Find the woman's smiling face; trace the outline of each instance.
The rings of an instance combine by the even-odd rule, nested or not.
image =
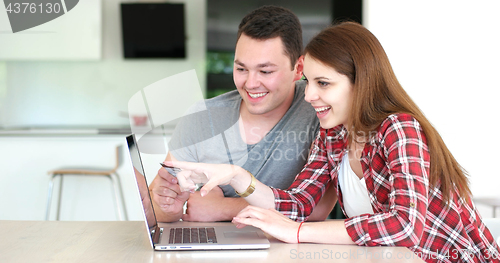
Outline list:
[[[348,121],[351,102],[352,104],[352,85],[348,77],[339,73],[333,68],[325,65],[319,61],[306,54],[304,60],[304,75],[307,81],[307,87],[305,93],[305,100],[310,103],[315,109],[320,122],[320,127],[327,129],[332,128],[341,124],[346,125]]]

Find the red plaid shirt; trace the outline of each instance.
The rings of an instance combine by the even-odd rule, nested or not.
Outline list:
[[[430,157],[426,139],[417,120],[406,114],[395,114],[388,117],[381,125],[375,136],[364,148],[361,159],[364,176],[374,214],[366,214],[346,219],[345,225],[352,240],[359,245],[370,246],[406,246],[427,262],[500,262],[499,248],[481,220],[480,216],[473,203],[458,197],[456,190],[448,206],[442,206],[442,194],[438,188],[429,188],[429,167]],[[347,130],[341,125],[331,129],[321,129],[314,143],[308,162],[288,190],[273,189],[276,209],[293,220],[305,221],[326,190],[327,185],[331,182],[336,189],[340,206],[343,210],[342,192],[338,186],[339,165],[347,148]]]

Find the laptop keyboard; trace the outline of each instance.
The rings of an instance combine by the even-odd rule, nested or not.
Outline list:
[[[190,243],[217,243],[217,241],[214,228],[205,228],[171,228],[169,235],[169,244]]]

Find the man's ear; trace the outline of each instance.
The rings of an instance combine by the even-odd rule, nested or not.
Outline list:
[[[301,79],[303,75],[304,57],[305,56],[300,56],[297,61],[294,67],[294,81],[300,80]]]

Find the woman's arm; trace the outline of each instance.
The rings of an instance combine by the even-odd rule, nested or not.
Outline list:
[[[348,233],[343,219],[339,219],[337,220],[329,220],[321,222],[305,222],[301,227],[298,235],[300,243],[316,243],[339,244],[355,244],[352,240]]]
[[[183,191],[193,191],[196,187],[196,183],[205,183],[200,192],[201,196],[206,195],[210,190],[219,185],[230,185],[239,193],[245,193],[252,183],[252,177],[255,182],[255,189],[253,193],[244,198],[250,205],[258,206],[264,208],[271,208],[276,209],[293,220],[298,221],[304,221],[310,216],[316,204],[318,204],[321,198],[325,192],[328,184],[331,180],[330,173],[330,167],[324,143],[326,136],[326,131],[322,130],[318,135],[311,150],[308,162],[292,184],[289,189],[285,191],[269,187],[256,180],[249,172],[240,167],[226,164],[212,164],[181,162],[180,161],[170,162],[165,162],[166,165],[180,168],[184,171],[178,172],[178,181]],[[334,204],[334,200],[332,200],[332,204],[332,208]]]
[[[252,206],[248,206],[239,213],[232,221],[240,228],[246,225],[251,225],[259,228],[270,235],[282,241],[289,243],[316,243],[339,244],[355,244],[348,234],[343,220],[329,220],[321,222],[305,222],[301,224],[290,219],[273,209],[265,209]]]
[[[252,175],[247,171],[242,168],[238,167],[241,171],[234,177],[230,184],[235,190],[238,193],[244,194],[248,191],[253,179],[255,182],[255,190],[249,195],[244,199],[251,205],[252,205],[264,208],[274,208],[274,196],[273,192],[270,187],[264,184],[259,181]]]
[[[274,208],[274,195],[271,188],[257,180],[253,175],[244,169],[238,166],[225,164],[216,164],[196,163],[176,161],[166,161],[165,165],[179,168],[183,170],[176,175],[180,186],[183,191],[190,191],[194,192],[197,183],[205,183],[203,187],[199,190],[202,197],[208,194],[214,187],[218,187],[220,185],[231,185],[237,193],[243,193],[247,192],[254,179],[254,191],[249,195],[245,199],[249,204],[265,208]]]
[[[309,217],[307,219],[308,222],[317,221],[322,221],[326,220],[328,216],[337,202],[337,195],[336,188],[331,185],[331,183],[330,183],[325,193],[318,204],[315,207],[313,211]]]

